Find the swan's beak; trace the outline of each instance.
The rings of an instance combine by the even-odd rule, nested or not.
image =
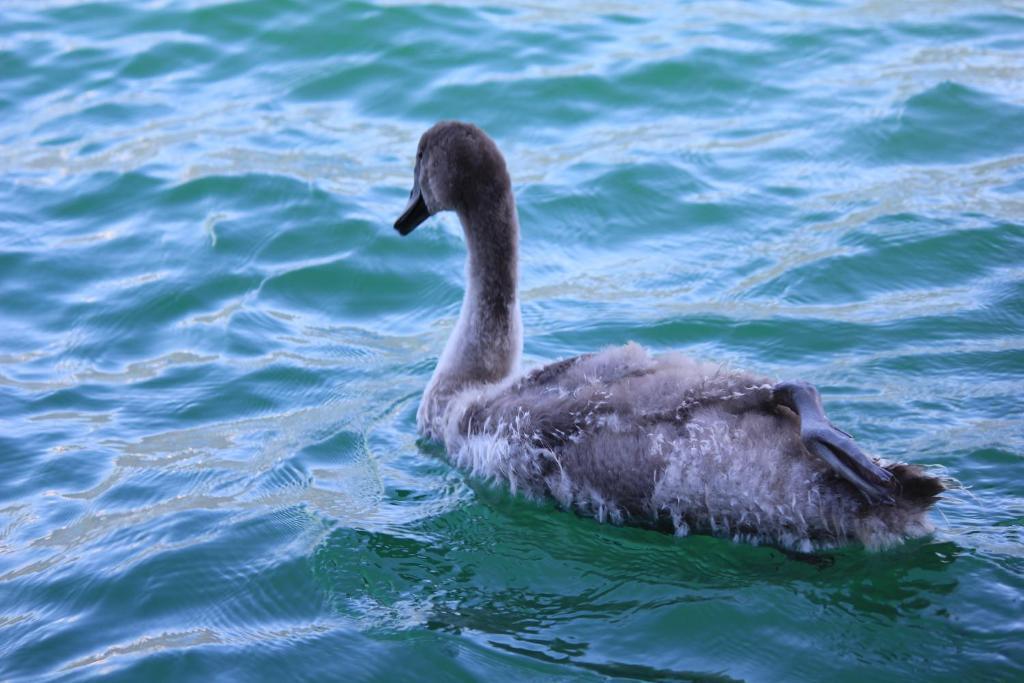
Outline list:
[[[394,224],[394,228],[403,236],[407,235],[431,215],[426,205],[419,188],[417,181],[412,189],[408,203],[404,211]]]

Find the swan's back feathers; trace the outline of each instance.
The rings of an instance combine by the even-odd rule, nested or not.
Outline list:
[[[730,412],[740,412],[762,406],[771,395],[771,384],[767,379],[729,370],[720,365],[700,362],[682,355],[671,353],[653,357],[637,344],[630,344],[563,360],[537,369],[516,381],[482,397],[465,413],[461,427],[468,430],[472,422],[479,426],[487,420],[509,423],[514,420],[533,426],[540,436],[564,442],[582,429],[594,429],[613,418],[643,427],[663,422],[685,423],[695,409],[718,406]]]

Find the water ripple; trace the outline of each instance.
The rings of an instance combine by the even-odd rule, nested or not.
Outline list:
[[[133,3],[49,0],[0,10],[0,322],[0,459],[0,678],[15,680],[123,678],[355,678],[738,680],[877,676],[1018,679],[1024,669],[1020,621],[1024,349],[1024,20],[1012,2],[874,2],[503,3],[198,1]],[[417,137],[433,120],[456,117],[481,123],[505,150],[521,210],[527,362],[538,363],[631,339],[821,385],[828,411],[874,453],[928,464],[960,485],[938,509],[936,536],[881,555],[852,548],[807,563],[770,549],[606,527],[498,492],[450,468],[441,451],[415,439],[416,402],[456,317],[462,294],[464,248],[456,219],[440,216],[403,241],[389,227],[407,194]]]

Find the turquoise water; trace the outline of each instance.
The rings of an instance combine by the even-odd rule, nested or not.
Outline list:
[[[0,5],[0,525],[0,680],[293,680],[1020,680],[1024,675],[1024,10],[1012,2],[723,2],[438,4],[251,0],[154,2],[25,2]],[[820,385],[830,415],[879,456],[925,464],[963,484],[935,510],[936,535],[881,554],[848,547],[809,565],[765,548],[606,526],[491,489],[451,468],[438,448],[417,442],[413,414],[462,299],[464,245],[454,216],[438,217],[403,240],[390,227],[406,200],[418,134],[442,117],[476,121],[506,152],[520,206],[526,359],[530,365],[631,340]]]

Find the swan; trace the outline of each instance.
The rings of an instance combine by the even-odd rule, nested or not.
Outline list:
[[[531,497],[553,499],[562,507],[604,522],[647,526],[679,535],[701,533],[804,552],[856,542],[874,550],[932,532],[926,513],[946,487],[914,464],[882,463],[866,455],[849,435],[827,420],[817,389],[803,381],[778,382],[671,352],[655,355],[634,343],[564,359],[520,375],[522,327],[517,287],[519,225],[510,177],[502,154],[486,133],[473,124],[442,120],[424,133],[418,143],[411,196],[393,227],[404,237],[435,213],[453,210],[459,217],[467,244],[466,288],[458,319],[416,411],[419,434],[442,443],[455,466]]]

